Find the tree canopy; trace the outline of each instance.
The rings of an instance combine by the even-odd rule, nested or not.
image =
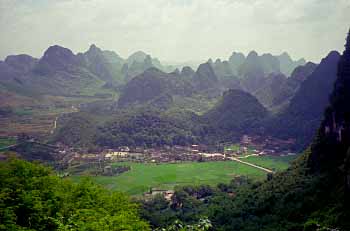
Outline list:
[[[148,224],[138,217],[138,208],[136,203],[131,202],[127,195],[117,192],[111,192],[86,180],[78,184],[74,183],[67,179],[61,179],[49,168],[37,163],[30,163],[22,160],[12,159],[11,160],[0,163],[0,230],[38,230],[47,231],[54,230],[65,231],[84,230],[88,231],[101,230],[150,230]]]

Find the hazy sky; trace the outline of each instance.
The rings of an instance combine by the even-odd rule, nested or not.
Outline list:
[[[234,51],[240,51],[246,53],[253,49],[260,53],[268,52],[276,54],[286,51],[294,58],[304,57],[309,60],[318,61],[331,50],[343,50],[346,33],[350,26],[350,0],[167,0],[0,0],[0,60],[9,54],[27,53],[39,58],[48,46],[55,44],[70,48],[75,52],[85,51],[92,42],[101,48],[115,51],[124,58],[136,50],[142,50],[164,61],[176,61],[205,60],[211,57],[227,58]]]

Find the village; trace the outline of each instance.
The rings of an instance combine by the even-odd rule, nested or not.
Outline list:
[[[69,147],[61,144],[51,145],[42,144],[29,137],[17,138],[17,140],[23,140],[24,143],[30,143],[34,148],[37,144],[39,149],[47,148],[52,149],[55,157],[54,165],[60,177],[67,177],[71,175],[106,176],[116,176],[131,170],[130,162],[139,163],[159,164],[193,162],[224,161],[235,161],[263,171],[268,174],[273,174],[275,170],[263,167],[249,162],[248,157],[279,156],[286,156],[297,155],[290,150],[295,142],[294,140],[282,140],[274,138],[266,137],[243,135],[239,142],[225,143],[214,146],[210,146],[202,144],[194,144],[186,146],[179,146],[179,145],[150,148],[124,146],[113,149],[103,149],[91,151],[80,148]],[[151,187],[143,194],[144,198],[152,198],[152,196],[159,194],[163,195],[166,200],[170,200],[174,190],[155,187]],[[14,144],[9,147],[16,146],[19,144]]]
[[[232,160],[232,158],[242,159],[251,156],[263,156],[267,155],[272,156],[281,156],[296,155],[289,150],[294,141],[295,140],[283,140],[272,138],[263,138],[256,136],[252,137],[247,135],[243,135],[239,143],[231,144],[227,143],[216,146],[209,146],[201,144],[194,144],[187,146],[166,146],[153,148],[131,147],[124,146],[114,149],[106,149],[96,153],[90,153],[85,150],[76,149],[64,146],[60,146],[61,161],[70,164],[78,162],[128,162],[151,163],[167,163],[190,162],[219,161]]]

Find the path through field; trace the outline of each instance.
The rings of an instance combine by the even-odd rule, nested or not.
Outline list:
[[[245,164],[250,166],[264,171],[270,173],[275,173],[271,170],[257,165],[247,162],[243,161],[235,157],[230,157],[228,158],[234,161],[236,161],[240,163]]]
[[[57,123],[58,117],[55,117],[53,128],[50,133],[53,134],[55,130],[57,127]]]
[[[18,146],[18,144],[14,144],[12,145],[0,148],[0,151],[6,150],[12,147]]]

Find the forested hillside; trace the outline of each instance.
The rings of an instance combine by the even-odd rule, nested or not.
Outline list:
[[[212,222],[216,230],[308,230],[312,231],[321,230],[350,230],[349,192],[350,193],[349,175],[350,164],[349,160],[350,146],[350,112],[347,106],[350,101],[350,31],[347,38],[346,48],[338,63],[336,82],[332,92],[330,105],[324,114],[322,123],[312,144],[292,165],[288,170],[268,177],[266,181],[257,183],[251,182],[244,178],[236,178],[228,185],[220,184],[216,188],[208,187],[185,187],[177,189],[170,206],[166,205],[160,197],[144,203],[143,216],[156,226],[167,226],[170,220],[180,219],[185,222],[193,222],[200,217],[207,216]]]
[[[321,62],[306,80],[301,83],[299,88],[291,99],[288,106],[270,120],[266,125],[269,132],[276,136],[287,138],[290,137],[297,139],[297,147],[301,150],[308,146],[316,133],[318,127],[319,127],[322,120],[322,115],[324,111],[329,104],[329,97],[333,89],[337,74],[337,69],[340,56],[338,52],[333,51],[325,58]]]

